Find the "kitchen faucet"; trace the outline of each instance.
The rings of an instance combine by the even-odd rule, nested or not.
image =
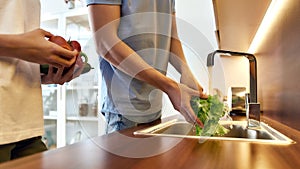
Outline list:
[[[217,54],[222,54],[232,56],[242,56],[246,57],[249,61],[250,67],[250,100],[248,100],[252,103],[257,103],[257,65],[255,56],[252,54],[247,53],[230,51],[224,50],[217,50],[213,52],[208,54],[207,61],[207,67],[214,66],[214,56]]]

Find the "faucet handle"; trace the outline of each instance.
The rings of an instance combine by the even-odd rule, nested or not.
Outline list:
[[[250,93],[245,93],[245,110],[247,110],[250,100]]]
[[[259,129],[260,127],[260,104],[258,103],[249,103],[248,108],[247,124],[248,128]]]
[[[260,126],[260,104],[258,103],[250,103],[250,95],[251,94],[247,93],[245,95],[245,105],[247,121],[247,127],[250,128],[259,128]]]

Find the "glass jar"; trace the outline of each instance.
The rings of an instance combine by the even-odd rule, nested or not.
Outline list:
[[[88,114],[88,100],[85,98],[84,98],[80,100],[79,105],[79,115],[82,116],[87,116]]]

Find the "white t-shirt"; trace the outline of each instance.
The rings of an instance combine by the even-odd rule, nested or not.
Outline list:
[[[39,64],[32,63],[18,59],[0,56],[0,136],[0,145],[43,135],[44,129],[41,87],[39,68]],[[0,0],[0,34],[13,34],[26,32],[39,27],[40,21],[40,0]]]

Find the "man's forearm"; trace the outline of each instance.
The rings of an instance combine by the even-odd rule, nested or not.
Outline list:
[[[118,43],[105,54],[105,59],[119,69],[125,73],[135,78],[145,82],[152,85],[161,90],[165,92],[169,89],[173,87],[176,87],[177,83],[173,80],[169,78],[148,64],[134,51],[127,45],[123,42],[121,41]]]
[[[188,68],[187,62],[185,57],[184,54],[181,43],[179,39],[172,38],[171,43],[171,53],[169,61],[180,74],[186,69]]]

